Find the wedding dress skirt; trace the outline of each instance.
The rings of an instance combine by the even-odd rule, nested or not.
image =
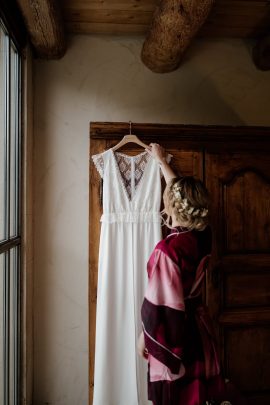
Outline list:
[[[147,284],[147,275],[146,266],[150,255],[157,242],[162,238],[160,210],[161,196],[161,170],[156,160],[146,151],[135,156],[131,156],[109,149],[102,153],[92,156],[93,161],[99,173],[103,179],[103,213],[101,217],[101,227],[99,251],[97,299],[95,353],[94,388],[93,405],[149,405],[147,390],[147,362],[137,355],[137,339],[142,330],[140,310]]]

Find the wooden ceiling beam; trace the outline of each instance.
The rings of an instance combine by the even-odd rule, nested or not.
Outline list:
[[[143,45],[141,56],[143,63],[150,69],[155,72],[160,73],[171,72],[179,67],[183,54],[190,44],[192,39],[196,34],[206,20],[215,0],[161,0],[154,13],[149,33]]]
[[[256,44],[253,48],[252,55],[253,61],[257,68],[264,71],[269,70],[270,70],[270,34],[269,34],[264,37],[258,40]]]
[[[33,45],[38,57],[49,59],[57,59],[63,56],[66,50],[66,43],[64,31],[64,22],[63,24],[59,2],[56,0],[16,0],[21,10],[30,38],[32,45]]]

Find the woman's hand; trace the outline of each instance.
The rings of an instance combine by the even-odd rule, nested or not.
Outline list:
[[[137,344],[137,348],[138,354],[142,357],[146,359],[148,358],[148,351],[145,347],[144,333],[142,331],[139,337]]]
[[[160,145],[156,143],[150,143],[150,144],[146,150],[148,151],[150,155],[154,158],[160,163],[162,163],[166,161],[166,152],[164,148]]]
[[[166,182],[167,183],[172,179],[177,177],[177,176],[170,166],[166,159],[167,154],[164,148],[160,145],[156,143],[150,143],[150,144],[146,149],[151,156],[158,161]]]

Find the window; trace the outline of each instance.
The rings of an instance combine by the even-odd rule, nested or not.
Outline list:
[[[3,22],[0,19],[0,404],[15,405],[19,404],[20,380],[20,315],[20,277],[21,245],[21,215],[20,211],[21,201],[20,195],[21,183],[21,122],[20,118],[21,112],[21,59],[19,51],[8,32]]]

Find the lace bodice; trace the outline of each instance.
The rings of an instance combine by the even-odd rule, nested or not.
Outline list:
[[[160,221],[160,210],[161,188],[160,178],[162,174],[161,170],[157,161],[146,151],[134,156],[127,155],[123,153],[113,151],[112,148],[104,152],[90,156],[103,180],[103,185],[102,189],[103,195],[103,213],[101,221],[133,221],[138,222],[142,221],[155,220]],[[169,162],[172,156],[167,154],[167,161]]]
[[[131,200],[139,184],[143,174],[146,166],[148,162],[151,157],[148,152],[143,152],[139,154],[134,156],[130,156],[119,152],[114,152],[114,156],[116,161],[116,164],[122,179],[123,187],[125,188],[129,198]],[[93,161],[102,179],[104,175],[104,166],[103,153],[92,155]],[[166,161],[170,162],[172,155],[168,154]],[[134,173],[134,176],[131,174]]]

